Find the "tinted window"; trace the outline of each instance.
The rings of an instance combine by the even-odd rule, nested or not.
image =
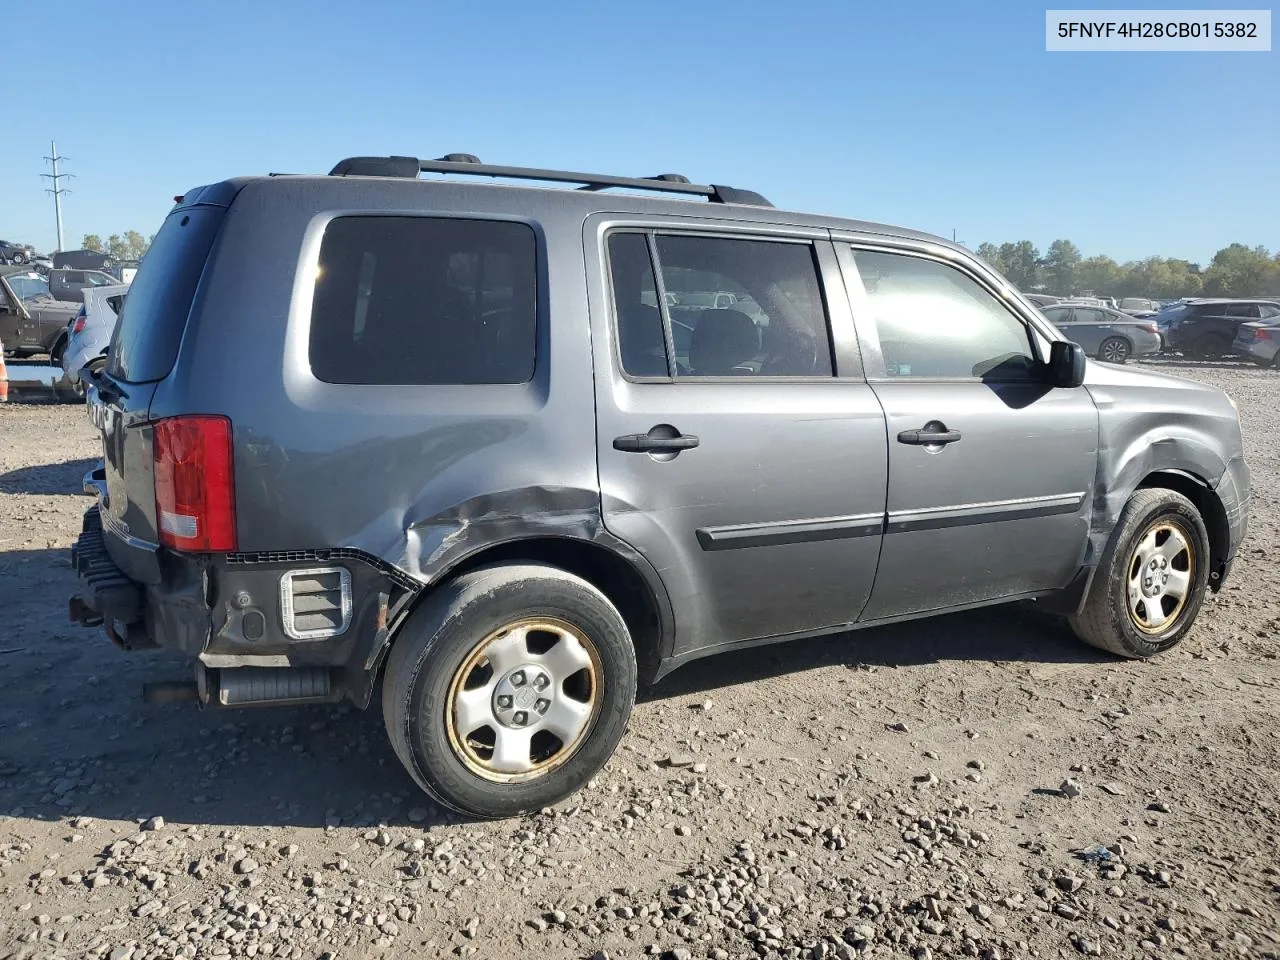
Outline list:
[[[203,269],[226,211],[217,207],[193,207],[171,213],[158,233],[132,285],[109,351],[108,374],[128,382],[148,382],[163,379],[173,366]]]
[[[1046,308],[1042,311],[1047,318],[1054,324],[1059,325],[1070,322],[1071,318],[1071,308]]]
[[[894,377],[1029,379],[1037,368],[1025,325],[973,279],[952,266],[931,260],[901,254],[856,250],[855,258],[874,316],[888,375]],[[1076,320],[1083,311],[1076,307]]]
[[[806,244],[669,235],[659,235],[656,242],[668,306],[678,376],[831,376],[833,371],[826,315],[812,247]]]
[[[1221,314],[1233,318],[1257,318],[1259,315],[1258,305],[1254,304],[1242,303],[1244,304],[1228,304]]]
[[[414,217],[342,217],[330,222],[322,242],[310,333],[310,361],[315,376],[330,383],[376,384],[487,384],[527,382],[534,373],[536,327],[536,240],[528,225],[508,222]]]
[[[1259,305],[1259,310],[1262,318],[1272,318],[1280,315],[1280,306],[1265,304]]]
[[[1077,323],[1084,323],[1091,324],[1106,323],[1111,318],[1109,314],[1099,309],[1087,308],[1076,308],[1074,320]]]
[[[655,277],[645,235],[636,233],[616,233],[609,237],[609,262],[620,356],[623,370],[634,377],[667,377],[669,372],[662,316],[657,304]]]

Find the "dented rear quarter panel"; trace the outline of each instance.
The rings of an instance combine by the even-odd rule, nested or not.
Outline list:
[[[427,183],[353,178],[298,178],[284,191],[271,181],[251,181],[235,198],[206,273],[208,281],[192,314],[174,371],[158,388],[150,411],[153,418],[193,411],[229,416],[234,425],[238,547],[245,553],[344,547],[364,551],[424,583],[476,548],[517,538],[551,534],[593,540],[602,533],[596,464],[589,327],[582,288],[582,244],[549,242],[538,209],[513,217],[461,188],[434,190]],[[360,213],[427,216],[481,216],[527,222],[539,236],[537,372],[526,384],[414,386],[330,384],[313,377],[308,358],[311,303],[320,243],[326,224],[336,216]],[[556,316],[556,336],[549,337],[550,316]]]

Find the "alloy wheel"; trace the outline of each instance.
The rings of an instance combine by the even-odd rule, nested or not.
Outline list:
[[[534,779],[565,763],[581,746],[596,721],[602,699],[602,666],[597,648],[582,631],[563,621],[545,617],[514,622],[492,633],[474,647],[455,672],[449,688],[446,721],[449,745],[470,771],[485,779],[509,783]]]
[[[1194,582],[1196,558],[1192,535],[1177,522],[1166,518],[1153,522],[1134,547],[1128,567],[1128,612],[1134,626],[1143,633],[1156,634],[1165,631],[1180,615],[1185,608]]]

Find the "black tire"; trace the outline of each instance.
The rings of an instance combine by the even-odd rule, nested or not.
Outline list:
[[[1209,539],[1203,519],[1194,505],[1184,496],[1168,489],[1149,488],[1136,491],[1126,504],[1096,571],[1082,610],[1068,618],[1073,631],[1087,643],[1122,657],[1145,658],[1159,654],[1178,644],[1190,629],[1202,604],[1209,576]],[[1135,621],[1138,616],[1130,611],[1128,586],[1135,569],[1135,550],[1143,538],[1158,525],[1169,525],[1182,533],[1190,552],[1189,588],[1182,603],[1163,628],[1152,631],[1140,630]]]
[[[67,336],[63,333],[55,342],[49,352],[51,365],[60,366],[62,357],[68,342]]]
[[[1132,354],[1132,347],[1129,341],[1123,337],[1109,337],[1100,344],[1098,352],[1098,359],[1108,363],[1124,364]]]
[[[12,256],[11,261],[13,264],[20,265],[24,264],[28,261],[24,252],[17,252]]]
[[[560,801],[579,790],[611,757],[626,728],[635,697],[637,671],[635,654],[626,623],[608,598],[588,582],[552,566],[533,563],[503,563],[470,572],[442,586],[410,615],[393,644],[383,678],[383,713],[388,735],[399,759],[420,787],[441,803],[460,812],[482,818],[500,818],[523,814]],[[453,721],[450,698],[456,679],[484,642],[510,624],[539,617],[560,622],[580,632],[594,648],[600,682],[591,699],[593,713],[574,749],[544,772],[513,782],[498,782],[477,773],[451,741]]]

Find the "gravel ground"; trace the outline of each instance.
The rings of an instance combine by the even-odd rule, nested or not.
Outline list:
[[[223,713],[141,703],[143,681],[190,676],[184,662],[166,653],[128,655],[65,619],[70,547],[86,503],[77,486],[100,449],[81,407],[13,403],[0,409],[0,732],[0,958],[353,958],[385,955],[507,957],[1047,957],[1280,956],[1280,703],[1276,635],[1280,622],[1280,571],[1273,558],[1280,527],[1280,376],[1240,365],[1154,365],[1226,387],[1240,404],[1255,487],[1251,533],[1228,587],[1208,602],[1190,639],[1155,663],[1118,662],[1078,643],[1060,626],[1024,608],[994,609],[693,663],[643,695],[618,755],[586,792],[526,820],[473,824],[438,811],[417,792],[392,755],[376,711],[318,708]]]

